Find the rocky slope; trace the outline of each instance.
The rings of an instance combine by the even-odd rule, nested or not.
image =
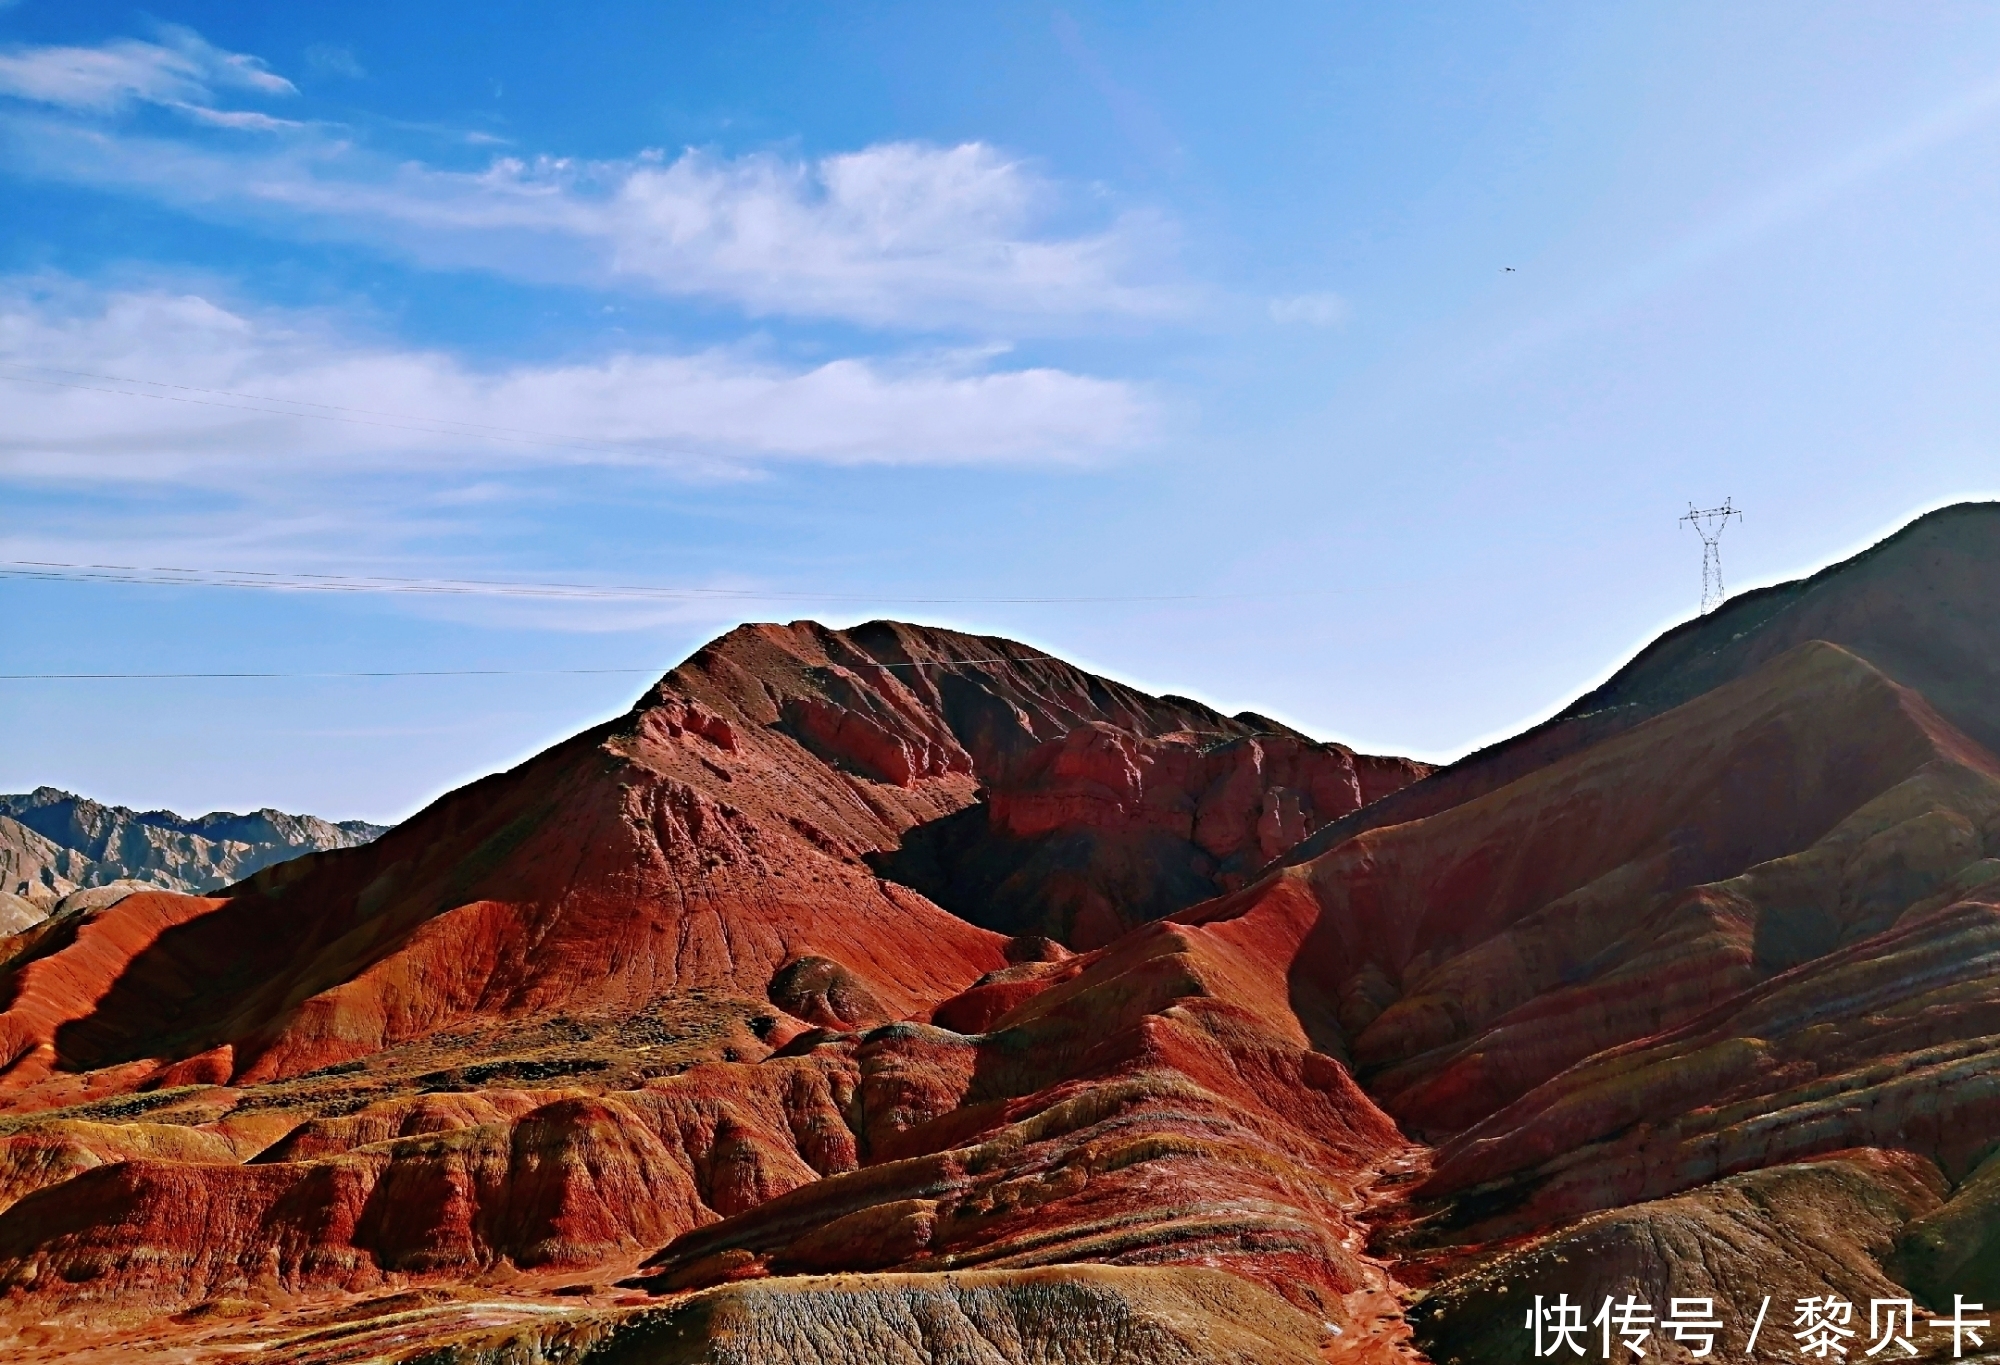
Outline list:
[[[963,922],[872,869],[913,831],[967,809],[993,810],[980,774],[1032,785],[1047,746],[1077,732],[1136,745],[1154,736],[1198,772],[1201,758],[1228,749],[1209,776],[1257,770],[1263,749],[1244,723],[1179,699],[1150,697],[1007,642],[889,624],[844,633],[810,625],[745,627],[694,655],[623,717],[448,797],[370,845],[272,866],[217,900],[144,898],[88,925],[50,925],[33,980],[0,1018],[0,1093],[67,1093],[73,1077],[151,1058],[215,1057],[231,1079],[274,1080],[366,1055],[468,1018],[556,1008],[633,1009],[663,994],[710,988],[761,1002],[781,969],[813,957],[850,988],[787,1000],[799,1025],[847,1027],[908,1016],[1003,962],[999,936]],[[1166,788],[1189,847],[1210,828],[1251,843],[1268,806],[1312,800],[1280,785],[1240,783],[1206,807],[1184,788]],[[1284,736],[1284,743],[1349,776],[1319,799],[1361,801],[1349,752]],[[1043,822],[1042,835],[1058,839],[1120,814],[1115,800]]]
[[[9,817],[0,816],[0,934],[11,934],[42,920],[57,901],[78,888],[94,869],[91,860],[76,851],[62,847]]]
[[[213,897],[149,893],[62,914],[0,944],[0,1340],[22,1357],[445,1361],[1488,1360],[1528,1357],[1534,1300],[1709,1298],[1721,1325],[1711,1354],[1660,1329],[1643,1337],[1646,1360],[1740,1358],[1762,1295],[1775,1299],[1755,1359],[1798,1360],[1797,1299],[1914,1299],[1919,1356],[1949,1357],[1929,1310],[2000,1299],[2000,1068],[2000,704],[1986,683],[1999,647],[2000,517],[1990,506],[1938,513],[1857,560],[1684,627],[1552,726],[1436,775],[1107,682],[1009,642],[912,627],[746,626],[696,654],[623,717],[447,798],[373,844],[287,861]]]
[[[245,816],[222,811],[191,819],[163,810],[142,812],[102,804],[46,785],[26,794],[0,795],[0,891],[45,911],[72,890],[128,881],[192,894],[218,889],[274,863],[310,852],[357,846],[379,836],[387,828],[361,821],[333,822],[266,809]]]
[[[1041,933],[1077,947],[1101,946],[1134,926],[1245,884],[1258,870],[1315,830],[1400,788],[1429,770],[1416,761],[1355,754],[1341,745],[1317,743],[1254,716],[1224,717],[1197,713],[1186,718],[1189,727],[1157,735],[1090,721],[1021,751],[977,765],[984,799],[960,813],[910,830],[895,850],[873,857],[873,865],[969,920],[1011,933]]]
[[[1286,861],[1302,862],[1371,827],[1420,818],[1491,791],[1568,754],[1582,750],[1749,672],[1802,643],[1816,639],[1841,646],[1917,692],[1978,744],[2000,751],[2000,620],[1992,605],[2000,580],[2000,503],[1968,503],[1930,512],[1864,552],[1807,578],[1739,594],[1712,611],[1665,632],[1603,683],[1545,722],[1437,771],[1378,805],[1332,823],[1285,854]]]
[[[1108,682],[1009,642],[887,624],[842,633],[804,624],[743,628],[692,657],[621,718],[447,798],[374,843],[274,865],[218,897],[143,894],[43,923],[7,944],[8,1005],[0,1015],[0,1190],[0,1283],[15,1300],[88,1323],[256,1296],[390,1291],[416,1278],[563,1275],[620,1265],[649,1284],[732,1283],[753,1266],[890,1269],[933,1245],[992,1272],[1077,1259],[1234,1265],[1234,1280],[1133,1276],[1063,1289],[1154,1341],[1159,1313],[1211,1335],[1272,1293],[1307,1347],[1372,1310],[1387,1281],[1357,1253],[1356,1173],[1407,1144],[1333,1063],[1309,1051],[1271,978],[1177,929],[1083,960],[1045,937],[1007,938],[959,919],[877,871],[922,830],[971,811],[1012,847],[1143,826],[1209,878],[1253,865],[1307,827],[1420,770]],[[806,1186],[819,1249],[684,1243],[706,1224],[768,1207]],[[1100,907],[1103,930],[1197,895],[1139,886],[1131,904]],[[947,1188],[921,1172],[955,1167],[964,1149],[984,1172]],[[1088,839],[1067,864],[1088,888],[1105,858]],[[1155,1219],[1162,1161],[1171,1164],[1178,1217]],[[998,1276],[989,1301],[1047,1288]],[[905,1193],[883,1214],[870,1201],[893,1181]],[[1049,995],[1011,1030],[997,1015]],[[1124,767],[1066,760],[1109,750]]]
[[[661,686],[783,731],[837,772],[902,788],[955,775],[973,779],[970,797],[954,812],[913,821],[867,851],[869,864],[972,922],[1010,934],[1041,934],[1092,947],[1131,927],[1234,887],[1308,833],[1424,775],[1430,768],[1410,760],[1369,756],[1307,737],[1251,712],[1228,717],[1186,697],[1152,697],[1010,642],[883,622],[835,633],[808,623],[788,628],[747,628],[702,651]]]

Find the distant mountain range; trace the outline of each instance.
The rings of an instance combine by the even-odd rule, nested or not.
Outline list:
[[[140,811],[104,804],[45,785],[30,793],[0,795],[0,933],[11,932],[43,918],[63,897],[83,889],[133,882],[192,895],[216,890],[272,864],[312,852],[352,847],[370,842],[388,828],[362,821],[335,822],[266,808],[247,814],[215,812],[191,819],[167,810]]]

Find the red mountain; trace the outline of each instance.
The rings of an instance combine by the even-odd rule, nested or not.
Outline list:
[[[221,1299],[386,1289],[406,1280],[631,1263],[675,1235],[870,1162],[958,1104],[979,1065],[961,1036],[919,1024],[942,1002],[960,1023],[1081,968],[1049,938],[1010,940],[952,915],[886,874],[899,873],[958,899],[971,919],[1101,938],[1237,883],[1299,836],[1426,769],[1316,743],[1267,721],[1141,693],[1010,642],[885,623],[843,633],[807,625],[744,627],[694,655],[622,718],[449,796],[367,847],[293,860],[212,898],[141,894],[9,940],[0,1033],[0,1198],[0,1279],[26,1312],[179,1312]],[[1031,1050],[982,1082],[1016,1123],[1089,1075],[1130,1072],[1154,1045],[1138,1010],[1076,1005]],[[1288,1040],[1273,1062],[1359,1127],[1336,1143],[1329,1171],[1401,1139],[1349,1083]],[[1350,1253],[1329,1242],[1301,1252],[1338,1295],[1361,1284]],[[1273,1161],[1302,1139],[1276,1114],[1236,1139]],[[1216,1121],[1269,1100],[1223,1076]],[[1020,868],[1049,870],[980,906],[964,899]],[[1136,1116],[1161,1103],[1143,1075],[1120,1092]],[[1226,1184],[1270,1193],[1254,1172]],[[1158,1122],[1185,1124],[1185,1098]]]
[[[1993,1133],[2000,949],[2000,507],[1938,512],[1841,567],[1739,600],[1670,634],[1554,722],[1440,772],[1316,743],[1265,720],[1136,692],[1009,642],[903,625],[746,627],[699,651],[622,718],[442,800],[370,846],[300,858],[209,898],[143,894],[0,941],[0,1331],[23,1358],[242,1354],[289,1360],[1491,1360],[1526,1356],[1533,1299],[1712,1299],[1732,1359],[1770,1293],[1774,1356],[1791,1358],[1794,1299],[2000,1300]],[[1694,1358],[1662,1328],[1647,1359]]]

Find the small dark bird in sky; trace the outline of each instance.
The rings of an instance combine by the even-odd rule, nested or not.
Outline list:
[[[1515,267],[1503,267],[1503,273],[1518,273]]]

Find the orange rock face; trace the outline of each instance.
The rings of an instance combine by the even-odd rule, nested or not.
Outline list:
[[[708,988],[761,998],[782,969],[809,957],[837,964],[842,986],[807,1009],[806,1024],[875,1022],[920,1014],[1002,961],[1001,941],[875,873],[864,859],[891,861],[906,835],[959,813],[994,819],[1008,840],[1006,806],[977,803],[979,773],[1024,772],[1031,783],[1074,733],[1094,744],[1148,731],[1175,735],[1142,764],[1173,771],[1135,821],[1154,821],[1177,800],[1183,833],[1260,860],[1321,801],[1350,810],[1359,799],[1353,755],[1293,738],[1224,742],[1249,727],[1190,703],[1152,698],[1004,642],[885,624],[842,635],[814,626],[744,628],[695,655],[623,718],[560,745],[518,769],[457,791],[372,845],[279,865],[217,900],[140,895],[83,923],[43,925],[0,1021],[0,1092],[20,1108],[77,1092],[63,1077],[157,1060],[182,1070],[149,1072],[158,1082],[267,1082],[368,1055],[469,1018],[557,1009],[625,1010],[663,994]],[[1063,837],[1087,812],[1035,824],[1036,833]],[[1191,773],[1215,791],[1206,805],[1182,800]],[[1205,755],[1189,732],[1197,722],[1221,749]],[[1089,761],[1068,777],[1089,786]],[[1107,931],[1125,912],[1103,907]]]
[[[622,718],[446,798],[372,845],[282,864],[212,898],[141,894],[0,940],[0,1342],[13,1358],[354,1360],[1479,1361],[1527,1357],[1533,1299],[1710,1299],[1722,1326],[1713,1356],[1655,1332],[1646,1360],[1738,1358],[1759,1296],[2000,1302],[2000,758],[2000,508],[1941,512],[1845,567],[1744,599],[1673,633],[1556,722],[1437,774],[1109,683],[1009,642],[899,625],[744,627],[696,654]]]

